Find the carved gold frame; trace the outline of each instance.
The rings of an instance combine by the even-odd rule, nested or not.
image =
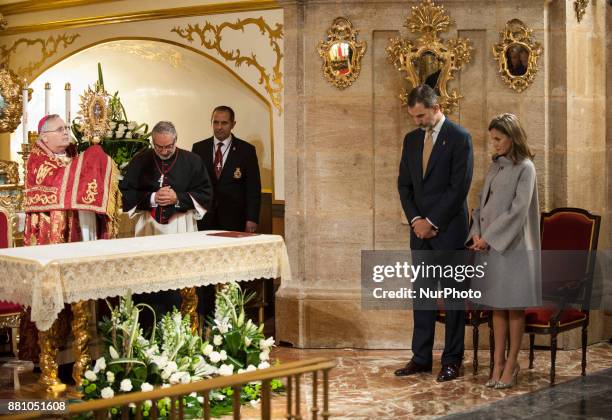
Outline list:
[[[361,68],[361,60],[366,50],[367,46],[366,41],[357,41],[357,37],[358,31],[354,29],[351,21],[347,18],[341,17],[337,17],[328,30],[327,41],[319,41],[317,48],[319,54],[323,61],[322,67],[324,75],[329,82],[341,90],[350,86],[359,76]],[[352,51],[347,60],[332,60],[331,53],[333,47],[339,43],[347,43]],[[339,74],[334,68],[334,64],[339,61],[344,61],[348,66],[348,71],[343,74]]]
[[[389,59],[399,71],[406,73],[406,78],[414,88],[423,83],[415,65],[427,53],[432,54],[441,64],[440,73],[438,77],[436,86],[438,90],[440,107],[446,112],[452,112],[458,105],[458,100],[463,97],[455,90],[449,91],[448,82],[454,79],[454,73],[462,69],[464,65],[470,62],[471,55],[473,48],[469,39],[455,38],[444,41],[438,37],[438,33],[447,31],[448,27],[454,23],[446,13],[443,6],[437,6],[430,0],[424,0],[422,4],[411,7],[411,14],[406,20],[404,26],[414,33],[420,33],[419,38],[415,41],[399,38],[393,38],[389,40],[389,44],[386,49]],[[402,103],[406,105],[408,92],[404,90],[400,97]]]
[[[89,87],[81,97],[80,109],[78,115],[81,120],[80,124],[85,138],[92,144],[98,144],[110,128],[109,119],[109,95],[99,83],[96,83],[95,88]]]
[[[538,70],[537,61],[542,53],[542,48],[539,43],[531,39],[532,30],[527,28],[521,20],[517,19],[512,19],[506,23],[505,30],[500,32],[500,42],[493,46],[493,54],[499,65],[499,72],[502,76],[503,81],[512,89],[519,93],[531,85]],[[513,75],[508,66],[508,60],[507,58],[508,48],[516,47],[526,49],[529,53],[528,63],[524,74],[520,75]]]
[[[0,69],[0,93],[4,102],[4,107],[0,111],[0,132],[6,132],[10,133],[14,131],[21,122],[22,110],[22,97],[21,92],[23,88],[23,81],[19,80],[18,76],[9,69],[4,67]]]

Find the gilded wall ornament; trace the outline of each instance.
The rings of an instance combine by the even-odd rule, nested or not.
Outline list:
[[[23,232],[20,232],[18,227],[19,221],[18,213],[23,212],[23,185],[10,184],[8,185],[0,185],[0,212],[5,213],[9,227],[9,246],[21,246],[23,243]]]
[[[1,12],[0,15],[0,30],[4,30],[8,23],[7,21],[2,14]]]
[[[23,81],[19,79],[17,75],[7,68],[3,67],[0,70],[0,132],[6,132],[10,133],[14,131],[21,122],[22,110],[22,99],[21,92],[23,88]]]
[[[589,0],[575,0],[574,3],[574,8],[576,15],[577,21],[580,23],[586,11],[586,9],[589,3]]]
[[[458,105],[458,101],[462,96],[455,90],[449,91],[448,82],[454,79],[454,73],[459,70],[470,61],[473,48],[469,39],[455,38],[444,41],[438,37],[438,33],[447,31],[449,26],[454,23],[446,13],[443,6],[437,6],[430,0],[426,0],[418,6],[413,6],[411,12],[404,25],[413,33],[419,33],[417,41],[399,38],[390,39],[386,49],[389,59],[399,71],[406,73],[406,80],[414,87],[423,84],[428,84],[438,93],[440,105],[445,112],[452,112]],[[406,104],[408,92],[405,90],[400,96],[402,103]]]
[[[542,52],[542,48],[540,44],[531,39],[532,30],[527,28],[521,20],[517,19],[512,19],[506,23],[505,30],[500,32],[500,42],[493,46],[493,54],[499,65],[499,72],[502,76],[503,81],[512,89],[519,93],[526,89],[533,81],[537,72],[537,61]]]
[[[40,38],[32,39],[22,38],[16,41],[9,47],[0,44],[0,63],[12,68],[18,74],[23,77],[31,78],[35,73],[44,64],[46,60],[53,56],[62,48],[66,48],[76,40],[80,35],[78,34],[71,35],[62,34],[62,35],[51,36],[46,39]],[[19,47],[24,45],[27,48],[38,45],[40,46],[39,58],[35,61],[30,62],[25,67],[13,68],[10,64],[11,57],[16,54]],[[35,56],[34,51],[28,51],[28,56]],[[18,53],[23,55],[23,50]]]
[[[11,161],[0,160],[0,185],[4,185],[11,184],[15,185],[19,183],[19,166],[17,162]]]
[[[342,17],[336,17],[328,31],[328,37],[327,41],[319,41],[317,50],[323,61],[323,73],[327,80],[339,89],[344,89],[350,86],[359,76],[361,68],[361,60],[366,50],[366,41],[356,41],[358,31],[354,29],[352,24],[349,19]]]
[[[282,114],[281,96],[283,89],[282,73],[280,67],[283,56],[281,49],[277,41],[283,37],[283,25],[277,23],[274,29],[267,24],[263,17],[256,18],[238,19],[235,23],[225,22],[219,25],[213,25],[207,21],[202,28],[199,24],[193,25],[189,24],[185,27],[175,27],[171,31],[190,42],[194,42],[194,34],[199,37],[201,46],[209,50],[215,50],[226,62],[233,62],[237,68],[244,64],[255,68],[260,74],[259,84],[263,85],[272,103],[277,110]],[[223,30],[228,29],[244,32],[246,25],[254,25],[258,27],[262,35],[267,35],[270,45],[275,56],[275,63],[272,69],[266,69],[258,60],[254,53],[249,56],[243,56],[240,49],[225,50],[221,45]]]
[[[99,83],[96,83],[94,89],[88,88],[81,97],[80,109],[78,117],[81,121],[80,125],[83,132],[83,139],[86,139],[93,144],[98,144],[110,128],[109,119],[109,95]]]

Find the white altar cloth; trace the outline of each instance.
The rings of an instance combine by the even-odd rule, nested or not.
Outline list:
[[[32,307],[32,319],[40,331],[49,329],[64,305],[84,300],[124,295],[130,290],[134,293],[142,293],[237,281],[245,281],[261,278],[290,278],[290,269],[285,245],[281,235],[261,235],[239,238],[208,236],[215,231],[207,231],[120,239],[14,248],[0,249],[0,299]]]

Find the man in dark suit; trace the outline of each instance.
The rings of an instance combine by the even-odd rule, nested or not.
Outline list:
[[[206,166],[213,185],[213,204],[202,220],[198,222],[198,230],[223,230],[255,232],[258,226],[261,200],[261,188],[260,175],[255,146],[232,135],[232,130],[236,124],[234,111],[229,106],[218,106],[213,111],[211,120],[214,136],[195,143],[191,150],[201,157]]]
[[[441,111],[436,94],[432,88],[425,84],[412,89],[408,97],[408,112],[418,128],[405,135],[398,179],[398,188],[402,206],[411,227],[410,242],[414,265],[424,262],[444,265],[444,261],[436,260],[439,251],[462,250],[468,233],[468,215],[466,199],[472,179],[473,159],[471,137],[465,129],[447,119]],[[432,372],[432,354],[436,317],[435,303],[431,301],[421,301],[417,299],[415,303],[412,345],[413,357],[405,367],[397,370],[394,375],[406,376],[422,372]],[[465,319],[463,310],[447,310],[445,324],[445,347],[442,356],[442,368],[436,379],[440,382],[454,379],[459,376],[463,356]],[[423,279],[414,283],[417,288],[437,289],[437,281]],[[424,309],[418,309],[420,304]]]

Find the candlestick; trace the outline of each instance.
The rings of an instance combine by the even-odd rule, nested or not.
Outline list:
[[[48,81],[45,85],[45,116],[50,114],[50,96],[51,86],[49,82]]]
[[[70,99],[71,91],[71,87],[70,83],[66,83],[65,86],[65,122],[69,125],[71,125],[71,106]]]
[[[23,141],[24,145],[28,143],[28,116],[27,112],[28,96],[28,87],[27,80],[23,78],[22,99],[22,123]]]

